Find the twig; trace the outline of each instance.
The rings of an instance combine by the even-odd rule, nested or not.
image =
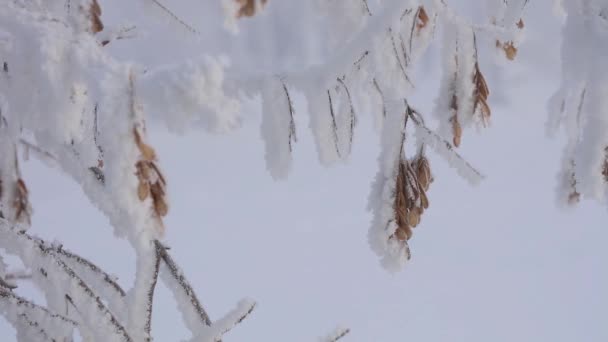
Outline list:
[[[343,80],[337,77],[337,81],[341,84],[345,91],[347,95],[347,98],[349,102],[350,110],[350,126],[349,145],[349,149],[351,148],[353,141],[354,131],[354,127],[356,123],[356,116],[351,96],[350,92],[348,88]]]
[[[211,321],[207,313],[204,309],[191,286],[175,262],[171,257],[167,251],[167,249],[160,241],[156,240],[154,242],[159,252],[161,257],[171,276],[176,280],[183,292],[190,300],[190,302],[202,323],[208,326],[211,326]],[[171,289],[172,289],[172,286],[167,286]]]
[[[32,310],[33,312],[37,312],[37,315],[42,315],[46,316],[53,325],[65,327],[67,324],[70,328],[74,328],[78,326],[78,323],[71,319],[59,314],[52,312],[46,308],[38,305],[28,300],[17,295],[12,292],[0,289],[0,301],[8,304],[17,306],[22,310]]]
[[[281,80],[281,81],[286,98],[288,102],[290,118],[289,131],[289,149],[291,153],[292,151],[292,141],[297,143],[296,128],[294,118],[295,110],[293,106],[293,103],[291,99],[290,94],[287,87],[285,83]]]
[[[162,10],[170,17],[181,25],[189,31],[194,34],[199,34],[199,32],[180,18],[173,12],[167,7],[158,0],[149,0],[151,1]]]
[[[333,138],[336,152],[339,158],[341,155],[338,145],[338,142],[337,125],[334,111],[333,106],[330,90],[328,88],[327,93],[328,97],[330,114],[332,121],[332,126]]]
[[[404,66],[403,65],[397,49],[394,37],[392,31],[392,27],[391,29],[390,26],[388,30],[392,45],[394,54],[398,64],[406,81],[413,87],[414,87],[413,83],[411,81],[408,76]]]
[[[148,289],[148,301],[146,310],[147,314],[144,330],[146,334],[146,341],[151,341],[151,330],[152,314],[154,294],[155,289],[158,279],[160,267],[161,259],[161,255],[163,248],[157,244],[155,244],[155,250],[154,257],[155,257],[153,278],[149,288]]]

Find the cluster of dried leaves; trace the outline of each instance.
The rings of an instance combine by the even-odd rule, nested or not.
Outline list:
[[[515,46],[513,41],[501,42],[500,40],[496,40],[496,47],[501,49],[504,51],[506,58],[510,60],[514,60],[517,54],[518,50]],[[522,29],[524,28],[524,24],[523,19],[519,18],[521,19],[516,23],[517,28],[521,30]]]
[[[139,159],[136,163],[136,175],[139,181],[137,190],[138,198],[142,202],[151,197],[155,214],[160,218],[165,216],[168,212],[168,204],[166,196],[166,182],[164,177],[155,163],[157,158],[154,149],[143,141],[142,136],[137,127],[134,127],[133,131],[135,142],[141,154]]]
[[[473,87],[472,95],[473,105],[473,109],[471,115],[479,114],[481,122],[485,125],[489,122],[491,111],[487,101],[490,93],[487,84],[478,64],[477,45],[475,35],[473,35],[474,55],[474,67],[473,74],[471,75]],[[451,98],[449,107],[451,112],[450,122],[452,126],[453,144],[456,147],[460,146],[462,134],[462,127],[458,119],[459,108],[458,103],[458,97],[456,93],[456,82],[458,78],[458,74],[454,74],[454,84],[452,88]],[[457,50],[455,56],[456,65],[459,65]]]
[[[267,0],[235,0],[238,5],[238,9],[236,15],[238,17],[250,17],[256,14],[258,10],[264,6],[267,2]]]
[[[86,11],[86,15],[90,22],[90,29],[89,27],[90,32],[94,34],[99,32],[103,30],[104,26],[100,18],[102,12],[97,0],[91,0],[89,7]]]
[[[394,236],[400,241],[404,241],[408,240],[412,237],[413,233],[412,229],[418,226],[422,215],[429,205],[429,201],[426,194],[433,179],[431,174],[430,165],[422,150],[413,159],[409,160],[400,157],[396,182],[394,209],[397,226]]]
[[[14,222],[18,222],[30,225],[32,209],[29,200],[29,195],[28,190],[24,181],[21,177],[16,154],[16,150],[15,152],[14,164],[9,167],[16,176],[15,178],[9,177],[11,179],[2,179],[2,176],[6,170],[0,170],[0,203],[8,204],[11,208],[5,208],[6,213],[0,210],[0,218],[8,219]],[[4,196],[10,196],[7,201]]]
[[[416,23],[416,34],[420,34],[420,31],[426,27],[429,21],[429,17],[423,6],[421,6],[417,9],[416,18],[417,18]]]

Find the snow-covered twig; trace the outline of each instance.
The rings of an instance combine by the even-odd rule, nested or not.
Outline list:
[[[20,317],[26,317],[29,322],[35,323],[39,328],[47,332],[54,332],[51,334],[57,337],[62,336],[71,336],[72,330],[78,327],[78,323],[71,319],[56,313],[52,312],[46,308],[38,305],[11,292],[0,288],[0,312],[15,325]]]
[[[189,330],[194,334],[200,330],[201,326],[210,326],[212,323],[207,313],[200,302],[190,284],[183,274],[181,270],[172,258],[165,247],[159,240],[154,241],[159,252],[163,262],[160,275],[162,280],[173,293],[185,323]]]
[[[254,301],[246,300],[242,300],[237,305],[237,307],[220,319],[215,322],[210,326],[203,329],[190,341],[192,342],[220,342],[223,335],[242,322],[255,308],[256,304]]]
[[[459,154],[456,152],[451,144],[436,133],[427,127],[419,120],[414,117],[411,117],[413,122],[416,124],[416,135],[418,140],[435,150],[440,155],[447,160],[450,165],[455,168],[458,174],[472,185],[477,185],[486,177],[468,162]]]
[[[125,342],[130,342],[132,339],[125,328],[88,285],[62,260],[58,257],[56,252],[46,247],[43,242],[21,231],[15,230],[5,219],[0,219],[0,245],[8,252],[19,256],[26,266],[36,269],[44,269],[43,277],[36,277],[35,280],[43,291],[49,291],[53,292],[60,291],[70,296],[82,315],[82,323],[88,327],[100,338],[104,338],[108,341]],[[49,282],[49,276],[53,277],[52,286]],[[105,329],[98,328],[105,325]]]
[[[336,342],[344,337],[351,332],[349,328],[338,328],[333,332],[320,340],[320,342]]]

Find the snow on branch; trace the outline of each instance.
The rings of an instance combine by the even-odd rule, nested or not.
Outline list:
[[[93,291],[66,263],[62,261],[52,249],[47,248],[43,242],[13,228],[4,219],[0,219],[0,246],[8,252],[19,256],[23,261],[25,265],[33,269],[41,270],[41,276],[37,276],[34,280],[40,282],[39,287],[44,291],[61,291],[69,297],[78,310],[82,324],[95,333],[97,338],[102,338],[107,341],[126,342],[132,341],[126,329]],[[97,327],[105,326],[103,334]]]
[[[322,338],[319,342],[336,342],[344,337],[350,333],[350,329],[348,328],[338,328],[330,334]]]
[[[220,342],[223,335],[239,324],[250,315],[255,308],[256,304],[254,301],[248,300],[242,300],[237,305],[237,307],[220,319],[214,322],[211,326],[205,327],[199,331],[200,332],[189,341],[193,342]]]
[[[416,128],[415,132],[417,140],[433,149],[438,154],[449,163],[449,165],[455,169],[460,176],[472,185],[477,185],[486,177],[459,154],[455,150],[451,143],[444,139],[438,134],[427,127],[419,120],[414,117],[412,121],[416,124]]]
[[[126,309],[124,301],[126,294],[122,287],[117,283],[115,278],[105,272],[92,262],[83,257],[73,253],[65,249],[61,246],[50,246],[49,248],[55,252],[57,256],[69,266],[80,277],[96,291],[108,304],[109,309],[120,317],[126,316]]]
[[[184,322],[189,330],[195,335],[205,326],[209,326],[212,324],[208,314],[203,307],[190,284],[177,264],[172,258],[165,247],[160,241],[156,240],[154,243],[163,261],[160,275],[161,279],[172,292],[176,301]]]
[[[52,312],[47,309],[19,296],[8,290],[0,288],[0,312],[19,330],[18,324],[24,322],[31,328],[34,329],[36,333],[44,336],[62,340],[71,338],[73,330],[78,327],[78,323],[67,317]]]

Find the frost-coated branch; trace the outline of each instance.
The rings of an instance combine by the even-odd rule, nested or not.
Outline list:
[[[319,342],[336,342],[344,337],[350,333],[350,329],[348,328],[338,328],[330,334],[322,338]]]
[[[30,328],[34,328],[36,334],[40,333],[48,338],[50,334],[51,337],[59,339],[67,338],[71,339],[73,329],[78,328],[78,323],[62,315],[52,312],[47,309],[17,295],[10,291],[0,288],[0,311],[15,327],[19,331],[18,323],[26,323]]]
[[[201,328],[201,326],[210,326],[212,323],[207,313],[203,307],[190,284],[179,267],[172,258],[165,247],[159,240],[154,241],[164,263],[161,266],[161,279],[172,292],[176,300],[184,321],[189,330],[195,335]]]
[[[47,248],[43,242],[13,228],[4,220],[0,218],[0,246],[8,252],[19,256],[25,265],[33,269],[43,269],[42,274],[34,279],[42,291],[61,292],[70,295],[81,316],[82,324],[99,338],[109,342],[128,342],[133,341],[124,327],[93,291],[66,263],[62,261],[52,249]],[[103,332],[97,327],[104,326]]]
[[[220,319],[215,322],[210,326],[204,328],[189,341],[193,342],[220,342],[223,335],[242,322],[255,309],[256,303],[249,300],[242,300],[237,305],[237,307]]]

